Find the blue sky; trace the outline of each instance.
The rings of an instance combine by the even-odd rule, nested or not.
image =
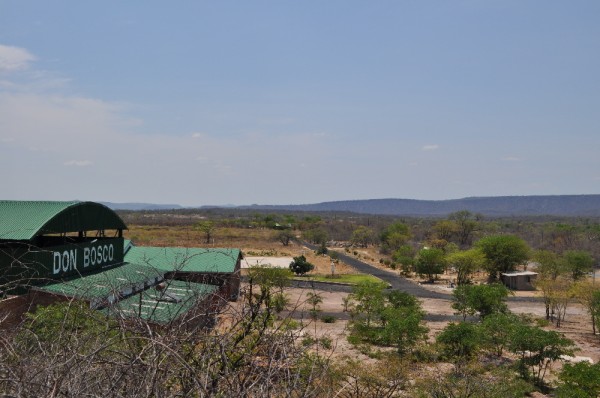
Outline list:
[[[0,0],[0,167],[5,171],[1,199],[12,199],[176,203],[184,205],[231,204],[295,204],[336,200],[381,198],[448,199],[475,196],[600,193],[600,3],[596,1],[246,1],[110,2]]]

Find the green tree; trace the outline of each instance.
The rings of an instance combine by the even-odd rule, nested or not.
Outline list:
[[[536,326],[532,326],[522,323],[517,325],[512,329],[508,349],[519,357],[518,369],[522,377],[527,380],[531,379],[536,386],[543,386],[545,377],[550,366],[554,362],[561,359],[562,355],[573,355],[575,347],[573,342],[562,335],[554,331],[546,331]]]
[[[375,236],[373,230],[365,226],[358,226],[352,233],[350,241],[353,245],[361,247],[368,247],[368,245],[373,243]]]
[[[600,396],[600,363],[592,364],[585,362],[581,362],[574,364],[565,364],[559,376],[560,384],[556,391],[557,398],[596,398]]]
[[[211,240],[213,236],[216,227],[213,221],[201,221],[195,224],[195,228],[199,231],[204,234],[205,238],[205,243],[207,244],[211,243]]]
[[[510,340],[514,326],[522,322],[516,315],[509,313],[494,313],[484,318],[481,324],[482,338],[483,345],[497,356],[501,357]]]
[[[409,226],[401,222],[395,222],[382,231],[384,232],[380,233],[381,248],[382,253],[391,253],[404,245],[412,236]]]
[[[468,250],[451,253],[447,256],[447,262],[454,267],[457,273],[457,284],[460,285],[471,283],[471,277],[474,272],[482,268],[485,263],[485,257],[481,251],[477,249],[472,249]]]
[[[480,350],[481,344],[481,336],[478,327],[474,324],[466,322],[451,323],[443,329],[441,333],[436,338],[437,343],[441,346],[442,354],[449,359],[455,359],[460,362],[470,359]]]
[[[508,308],[505,301],[510,292],[506,287],[500,284],[492,284],[490,285],[462,285],[456,288],[453,292],[453,302],[452,307],[463,315],[464,320],[467,315],[473,315],[478,312],[481,319],[495,313],[508,313]]]
[[[314,269],[314,265],[306,260],[305,256],[303,255],[297,257],[293,257],[293,261],[290,263],[289,268],[291,271],[297,275],[303,275],[308,272],[312,271]]]
[[[382,317],[386,320],[385,325],[382,331],[382,339],[386,344],[395,346],[399,354],[404,354],[408,352],[420,342],[425,341],[427,337],[428,328],[422,324],[425,313],[418,307],[410,305],[397,307],[389,306],[382,311]]]
[[[586,280],[582,280],[575,283],[572,290],[575,298],[585,307],[591,317],[592,331],[595,336],[596,333],[596,325],[600,323],[600,286],[595,285],[592,281]]]
[[[306,231],[303,233],[303,237],[310,242],[314,244],[321,245],[325,245],[328,240],[329,240],[329,236],[327,232],[322,228],[318,227]]]
[[[433,282],[438,274],[440,274],[444,272],[446,262],[443,250],[432,248],[424,248],[419,251],[416,262],[416,271],[421,275],[426,275],[429,281]]]
[[[499,274],[515,270],[517,265],[524,263],[528,259],[529,253],[529,249],[526,243],[519,237],[511,235],[497,235],[483,238],[476,243],[476,247],[480,248],[486,259],[486,266],[491,280],[498,280]]]
[[[538,273],[540,278],[545,278],[549,279],[554,280],[559,276],[566,272],[566,268],[564,263],[556,253],[552,251],[546,250],[537,250],[533,255],[533,259],[539,264],[536,270]]]
[[[310,311],[311,317],[315,320],[317,319],[318,315],[321,310],[319,305],[323,302],[323,298],[320,294],[313,292],[309,292],[305,295],[307,296],[307,300],[306,300],[311,306],[312,307]]]
[[[393,261],[397,263],[401,264],[402,269],[403,273],[407,275],[411,273],[413,270],[415,253],[413,248],[409,245],[404,245],[399,248],[393,252],[392,257]]]
[[[456,222],[449,220],[440,220],[433,226],[433,230],[437,238],[442,240],[449,241],[456,235],[458,234],[459,228]]]
[[[590,253],[586,251],[578,250],[568,250],[563,253],[563,257],[565,264],[566,268],[571,274],[572,279],[576,281],[584,277],[586,273],[591,272],[593,268],[594,260]]]
[[[382,311],[385,306],[385,299],[384,292],[385,286],[383,283],[368,281],[363,281],[353,287],[352,298],[356,303],[353,311],[356,321],[363,322],[368,327],[370,327],[373,320]]]

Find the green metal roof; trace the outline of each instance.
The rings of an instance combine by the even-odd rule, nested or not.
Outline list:
[[[83,276],[66,281],[35,288],[33,289],[80,299],[86,299],[98,304],[99,300],[106,299],[112,296],[116,297],[120,294],[130,294],[133,292],[141,290],[148,286],[152,286],[159,281],[163,280],[164,273],[154,268],[143,265],[130,263],[128,263],[93,274]]]
[[[21,201],[0,201],[0,240],[29,240],[39,235],[47,234],[110,229],[127,229],[126,225],[116,213],[101,203],[89,202]]]
[[[214,273],[231,273],[235,271],[236,264],[241,253],[239,249],[221,248],[191,248],[169,247],[145,247],[131,246],[125,255],[125,261],[141,264],[145,264],[156,268],[165,272],[174,271],[191,272]]]
[[[215,292],[218,288],[217,286],[174,280],[164,281],[166,288],[160,291],[154,287],[148,289],[139,294],[134,295],[118,302],[113,305],[102,310],[104,313],[125,318],[141,318],[152,322],[161,323],[167,323],[175,319],[189,311],[198,301]]]

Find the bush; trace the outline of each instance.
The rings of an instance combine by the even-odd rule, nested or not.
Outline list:
[[[328,336],[322,336],[318,341],[322,348],[329,350],[333,347],[333,343],[332,339]]]
[[[331,315],[324,315],[321,317],[321,321],[325,323],[335,323],[336,321],[336,320],[335,316]]]
[[[296,274],[297,275],[302,275],[313,270],[314,269],[314,265],[307,261],[305,257],[306,256],[300,255],[302,256],[294,257],[293,260],[289,266],[290,270]]]

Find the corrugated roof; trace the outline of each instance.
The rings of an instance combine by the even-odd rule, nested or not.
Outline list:
[[[115,298],[120,295],[126,295],[153,285],[164,278],[164,273],[154,268],[139,264],[127,263],[120,266],[108,269],[98,273],[83,276],[70,280],[35,288],[34,289],[75,298],[90,300],[94,303],[98,303],[102,300],[111,297]]]
[[[131,246],[125,256],[125,261],[141,264],[145,264],[166,272],[173,271],[210,273],[231,273],[235,271],[236,264],[240,254],[240,249],[220,248],[191,248],[169,247],[145,247]]]
[[[198,301],[215,292],[218,288],[217,286],[172,280],[163,282],[167,286],[163,290],[159,290],[154,287],[120,301],[109,307],[102,310],[104,313],[125,318],[135,318],[140,317],[151,322],[162,323],[167,323],[175,319],[189,311]]]
[[[0,201],[0,239],[9,240],[29,240],[38,235],[48,234],[107,229],[127,229],[126,225],[116,213],[104,205],[93,202],[81,202],[73,201],[69,202],[47,201]]]

